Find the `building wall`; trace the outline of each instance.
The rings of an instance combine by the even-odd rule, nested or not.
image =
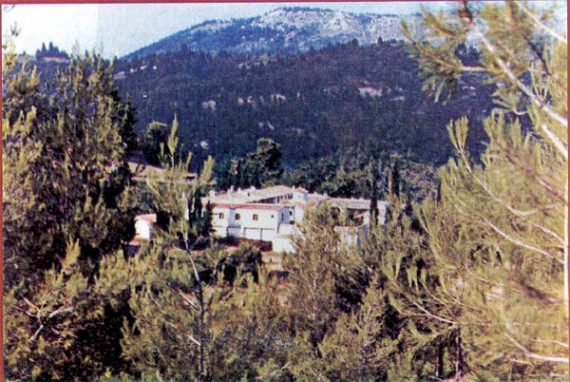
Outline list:
[[[271,240],[272,244],[272,250],[275,252],[279,252],[281,253],[286,252],[291,253],[295,253],[295,249],[293,245],[293,243],[290,237],[277,236]]]
[[[304,220],[305,214],[305,210],[301,208],[297,207],[294,210],[294,222],[299,224],[303,222]]]
[[[237,211],[236,209],[229,209],[228,212],[228,226],[234,228],[241,228],[242,226],[242,222],[241,215],[242,215],[241,211]]]
[[[286,206],[284,206],[279,212],[279,224],[290,224],[294,222],[295,221],[294,214],[295,210],[294,207]]]
[[[300,191],[294,191],[293,194],[293,200],[298,201],[304,202],[308,200],[308,195],[306,192]]]
[[[240,225],[244,228],[256,228],[271,229],[276,230],[279,223],[280,211],[282,210],[267,210],[245,209],[237,209],[236,212],[240,214]]]
[[[135,225],[136,237],[147,240],[151,240],[152,238],[152,223],[149,222],[144,220],[138,219],[135,221]]]
[[[273,210],[242,208],[233,209],[231,208],[222,208],[214,206],[213,211],[212,225],[216,236],[221,237],[231,236],[232,237],[239,237],[256,240],[270,241],[276,234],[282,215],[288,220],[288,211],[284,212],[280,210]]]
[[[277,236],[276,230],[272,228],[258,228],[244,227],[242,231],[241,236],[247,239],[265,241],[270,241]]]
[[[215,235],[219,237],[226,237],[228,234],[228,230],[230,210],[227,208],[214,207],[212,210],[212,226],[214,230]]]

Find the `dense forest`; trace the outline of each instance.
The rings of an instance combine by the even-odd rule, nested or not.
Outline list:
[[[74,55],[48,79],[14,53],[14,38],[4,39],[2,127],[4,274],[4,373],[8,381],[441,381],[568,380],[568,205],[567,38],[550,28],[551,12],[530,10],[528,3],[509,2],[474,5],[464,1],[452,14],[422,15],[430,37],[427,41],[408,31],[409,51],[394,46],[363,48],[349,44],[262,64],[264,59],[252,59],[249,69],[233,68],[242,74],[277,79],[279,71],[264,72],[268,66],[301,63],[344,51],[346,73],[359,70],[348,65],[350,55],[369,53],[369,67],[385,70],[373,52],[385,49],[423,75],[423,84],[414,73],[408,80],[420,87],[399,101],[359,95],[349,84],[351,76],[333,77],[337,62],[321,61],[329,76],[281,77],[285,108],[306,81],[320,81],[335,97],[323,97],[320,91],[300,93],[309,102],[356,107],[346,115],[346,136],[339,129],[323,139],[334,143],[316,153],[323,158],[309,165],[281,135],[254,134],[252,144],[218,159],[227,169],[225,183],[248,182],[263,186],[284,178],[315,189],[333,190],[342,196],[354,188],[389,202],[384,223],[372,218],[364,243],[352,247],[341,240],[334,213],[325,205],[308,213],[295,244],[296,254],[283,254],[285,277],[273,277],[263,265],[261,250],[249,244],[230,249],[224,241],[210,237],[209,208],[198,201],[210,190],[215,169],[214,157],[185,155],[202,136],[194,133],[197,121],[213,123],[224,108],[244,107],[252,116],[279,105],[248,104],[246,96],[269,97],[278,88],[262,93],[238,86],[240,75],[226,77],[217,99],[206,85],[212,78],[195,66],[191,82],[178,81],[189,110],[165,105],[164,115],[151,115],[153,129],[164,133],[158,161],[165,171],[161,178],[148,177],[145,184],[149,208],[157,215],[155,238],[134,253],[129,250],[140,195],[127,162],[135,148],[134,121],[154,109],[137,105],[136,114],[116,85],[117,69],[95,54]],[[449,159],[438,168],[437,191],[416,197],[422,190],[421,165],[405,161],[405,145],[414,141],[407,133],[447,131],[437,138],[450,144]],[[456,109],[453,98],[445,105],[419,95],[420,88],[442,100],[448,95],[466,103],[473,72],[486,77],[488,89],[474,83],[475,91],[493,95],[494,109]],[[378,131],[349,130],[352,121],[380,118],[383,123],[406,120],[392,147],[383,147]],[[480,46],[476,62],[463,50],[469,35]],[[137,91],[160,104],[158,83]],[[447,159],[427,150],[414,152],[433,165]],[[474,114],[443,121],[430,114],[431,107],[454,115]],[[223,140],[209,137],[207,154],[220,154]],[[422,126],[407,114],[424,108],[430,117]],[[482,122],[485,145],[468,145]],[[206,55],[180,52],[209,63],[200,67],[211,71],[215,61]],[[195,182],[182,182],[189,168],[198,170]],[[374,104],[386,107],[387,121],[380,112],[368,115]],[[149,76],[157,60],[134,75]],[[201,102],[215,101],[215,110],[203,110]],[[402,109],[415,94],[418,107]],[[393,93],[400,85],[384,79]],[[233,105],[238,96],[244,97],[244,105]],[[282,165],[282,161],[299,164],[294,168]],[[339,142],[352,142],[345,152]]]
[[[210,155],[221,161],[253,150],[258,139],[262,137],[270,138],[280,144],[285,167],[295,167],[303,162],[350,149],[359,149],[368,152],[397,153],[417,162],[439,165],[446,162],[452,151],[444,124],[465,114],[474,122],[468,140],[469,148],[476,157],[483,147],[484,136],[481,113],[487,113],[494,107],[491,99],[492,87],[484,85],[485,76],[480,75],[463,78],[458,82],[456,95],[445,105],[435,102],[422,91],[422,81],[416,60],[410,57],[410,49],[400,42],[381,42],[375,46],[362,47],[356,42],[333,46],[299,55],[277,56],[240,56],[225,54],[212,55],[185,50],[116,62],[116,82],[124,99],[129,99],[137,112],[136,132],[143,133],[152,120],[167,123],[176,115],[182,127],[179,132],[183,145],[200,158]],[[458,50],[465,61],[477,61],[477,51],[461,46]]]

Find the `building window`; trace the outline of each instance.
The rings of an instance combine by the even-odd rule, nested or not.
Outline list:
[[[291,216],[293,216],[293,212],[291,209],[289,212],[290,217]]]
[[[241,217],[239,213],[236,213],[235,215],[235,219],[236,221],[240,220],[240,216]]]
[[[253,214],[253,221],[258,221],[258,214]]]
[[[225,218],[225,214],[223,213],[219,213],[218,216],[219,219],[224,219]]]

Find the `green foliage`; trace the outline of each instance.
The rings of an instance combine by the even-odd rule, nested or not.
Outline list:
[[[211,157],[206,160],[198,178],[191,182],[187,181],[188,171],[192,161],[192,153],[188,154],[184,161],[179,154],[179,138],[177,134],[179,125],[177,119],[175,118],[169,131],[167,140],[161,143],[159,159],[164,171],[159,174],[151,174],[147,180],[147,189],[150,195],[151,208],[157,213],[157,224],[159,228],[191,246],[202,233],[206,238],[210,235],[207,226],[210,222],[211,215],[205,219],[200,198],[203,194],[204,190],[209,184],[214,166],[214,161]]]
[[[271,139],[262,138],[257,141],[257,147],[255,152],[247,155],[246,165],[248,170],[252,173],[251,178],[252,176],[251,182],[258,187],[264,184],[275,182],[279,180],[282,172],[281,163],[282,154],[280,150],[280,145]]]
[[[190,380],[198,377],[199,371],[196,366],[200,355],[198,345],[205,339],[200,334],[199,314],[195,311],[197,303],[193,295],[196,283],[191,265],[184,251],[172,249],[165,254],[159,247],[150,247],[146,253],[134,258],[129,264],[129,272],[138,275],[138,280],[130,284],[131,294],[129,304],[134,320],[132,324],[125,322],[123,329],[122,353],[124,358],[130,362],[132,371],[143,378],[150,378],[161,376],[182,380]]]
[[[232,186],[236,188],[246,188],[252,186],[258,187],[271,185],[280,181],[283,170],[281,166],[281,160],[282,154],[280,150],[280,145],[271,139],[262,138],[257,141],[257,147],[255,152],[248,153],[245,157],[235,158],[228,161],[218,169],[217,184],[219,188],[226,189]]]
[[[41,275],[35,271],[50,269],[64,251],[67,236],[80,241],[87,273],[103,253],[116,249],[133,231],[132,216],[129,212],[127,187],[130,174],[126,168],[123,143],[120,135],[121,121],[114,118],[117,103],[107,94],[111,88],[111,71],[100,58],[89,57],[74,57],[71,63],[60,75],[57,93],[47,95],[39,93],[39,81],[34,71],[30,73],[25,65],[16,75],[7,74],[7,88],[20,90],[7,93],[3,119],[4,215],[5,262],[8,286],[21,278],[35,278]],[[23,98],[26,102],[35,97],[49,97],[49,107],[40,114],[38,109],[29,109],[19,99],[28,92],[39,95]],[[29,240],[31,232],[36,240]]]
[[[92,56],[73,57],[69,65],[62,69],[55,84],[49,84],[25,64],[19,66],[9,53],[3,65],[3,185],[5,293],[5,310],[12,312],[5,321],[6,335],[11,340],[5,343],[6,374],[19,379],[34,380],[64,379],[68,380],[89,379],[113,363],[119,369],[121,364],[102,350],[116,351],[113,317],[125,314],[107,305],[107,290],[90,293],[98,288],[94,285],[103,257],[114,254],[134,232],[129,191],[130,174],[125,161],[125,145],[120,134],[127,122],[123,119],[123,105],[113,97],[112,70],[101,58]]]
[[[132,322],[125,322],[123,329],[123,355],[129,362],[134,373],[144,378],[164,378],[176,380],[239,380],[246,369],[253,373],[262,363],[255,357],[264,351],[264,333],[263,325],[271,326],[271,316],[260,315],[260,321],[247,319],[256,308],[268,310],[268,315],[276,309],[269,295],[258,293],[254,282],[260,282],[258,270],[262,256],[257,249],[243,246],[229,254],[211,243],[210,247],[200,253],[194,250],[199,232],[210,234],[197,224],[204,214],[211,213],[211,207],[202,212],[201,191],[209,182],[213,166],[213,160],[206,161],[198,179],[191,183],[181,180],[190,166],[191,156],[184,162],[179,160],[176,153],[179,142],[177,135],[178,123],[175,119],[166,142],[162,145],[160,158],[166,173],[159,179],[149,179],[148,184],[156,211],[163,216],[152,245],[128,262],[129,271],[139,275],[138,281],[130,282],[131,294],[129,303],[133,318]],[[275,330],[268,328],[267,337]]]
[[[256,248],[248,245],[242,244],[234,251],[229,254],[218,262],[217,268],[222,271],[224,280],[231,284],[233,284],[236,278],[240,274],[251,274],[255,282],[257,282],[258,276],[258,269],[262,263],[262,256],[260,251]]]
[[[495,96],[499,107],[483,122],[489,142],[478,163],[471,157],[465,147],[469,121],[464,118],[449,124],[448,128],[457,156],[440,170],[441,187],[440,202],[427,202],[422,208],[421,221],[427,236],[433,264],[432,269],[439,284],[427,300],[416,299],[416,307],[428,317],[434,333],[441,335],[452,328],[455,355],[455,373],[482,379],[519,379],[567,375],[568,298],[567,270],[568,252],[567,207],[567,41],[549,27],[549,12],[532,11],[525,3],[507,2],[503,5],[491,4],[477,8],[466,2],[459,6],[455,17],[429,16],[425,18],[426,26],[437,38],[427,42],[415,42],[413,46],[421,58],[422,69],[428,77],[426,86],[438,90],[455,81],[465,73],[483,73],[498,87]],[[469,33],[481,45],[481,61],[474,66],[462,59],[455,48]],[[524,129],[511,113],[528,116],[532,124],[532,129]],[[440,302],[439,306],[429,307],[433,300]]]
[[[364,246],[358,249],[345,246],[335,228],[335,219],[325,208],[308,217],[302,237],[297,244],[297,253],[286,260],[285,267],[289,272],[290,291],[288,308],[295,330],[295,346],[289,357],[288,368],[295,377],[301,380],[358,380],[367,381],[393,379],[428,378],[439,356],[432,350],[435,344],[443,341],[418,312],[414,305],[416,299],[428,299],[427,295],[419,285],[436,287],[436,281],[428,275],[430,267],[427,262],[430,256],[425,239],[417,221],[406,202],[393,195],[388,198],[390,205],[384,224],[370,228]]]
[[[385,294],[378,286],[378,279],[373,279],[363,299],[362,304],[356,312],[351,314],[342,314],[336,321],[334,330],[325,337],[319,349],[324,358],[327,372],[331,380],[361,381],[386,380],[386,368],[391,364],[390,354],[396,351],[397,341],[390,338],[383,326],[386,320],[386,316],[389,311]]]
[[[366,284],[366,275],[362,272],[361,261],[358,255],[341,242],[339,230],[335,230],[337,221],[332,211],[325,207],[305,216],[306,223],[301,228],[301,236],[296,243],[296,253],[285,258],[284,267],[289,273],[288,280],[292,283],[289,298],[289,308],[291,316],[297,327],[310,333],[310,340],[313,345],[319,343],[327,332],[332,327],[337,316],[343,311],[349,311],[355,306],[359,304]]]
[[[234,254],[228,254],[217,247],[212,247],[201,253],[190,252],[172,247],[152,246],[138,256],[128,260],[131,290],[130,305],[134,319],[132,324],[125,321],[123,329],[123,355],[129,362],[134,373],[144,378],[164,378],[170,380],[208,379],[213,380],[238,380],[246,369],[253,374],[264,365],[265,358],[283,359],[277,338],[285,324],[284,316],[275,300],[276,284],[267,281],[266,276],[258,273],[258,267],[251,257],[260,257],[253,248],[242,247]]]
[[[295,169],[286,171],[284,175],[284,183],[296,186],[300,185],[312,192],[324,193],[334,197],[356,197],[373,198],[375,191],[377,198],[382,198],[391,192],[392,184],[397,185],[399,191],[411,197],[416,201],[420,201],[434,194],[437,187],[437,171],[431,166],[415,162],[409,158],[400,156],[396,154],[379,154],[362,150],[350,150],[331,155],[303,163]],[[396,174],[399,179],[395,183],[391,180]]]
[[[379,371],[384,378],[393,379],[427,378],[432,375],[439,379],[445,376],[438,365],[444,363],[442,347],[448,345],[443,336],[440,322],[431,323],[423,311],[418,310],[417,302],[422,301],[431,308],[440,308],[440,302],[431,299],[432,293],[438,289],[438,280],[434,272],[426,236],[420,226],[413,208],[406,199],[392,194],[386,198],[389,203],[384,223],[372,228],[362,251],[363,260],[369,272],[376,276],[376,281],[370,285],[370,291],[382,296],[382,300],[377,302],[382,308],[379,315],[382,331],[378,341],[382,340],[380,350],[388,359]]]
[[[287,315],[279,300],[280,288],[275,279],[270,280],[265,272],[261,272],[255,283],[252,276],[242,277],[242,282],[233,285],[247,285],[247,287],[235,288],[231,297],[223,304],[218,307],[218,312],[215,318],[216,323],[213,330],[211,350],[209,354],[212,366],[212,378],[216,380],[237,380],[246,372],[250,380],[254,379],[266,381],[285,381],[290,380],[287,368],[287,353],[293,349],[293,339],[288,329]]]
[[[296,253],[284,258],[285,280],[270,277],[263,268],[261,251],[247,245],[227,252],[210,238],[212,206],[201,204],[213,176],[213,158],[207,158],[195,182],[186,181],[193,155],[180,155],[182,134],[176,117],[170,128],[158,123],[150,125],[145,146],[165,171],[148,178],[148,203],[159,218],[152,241],[132,257],[117,248],[132,236],[130,174],[125,162],[133,110],[119,102],[111,82],[111,69],[98,57],[73,57],[70,66],[62,70],[50,94],[37,73],[8,53],[3,64],[3,182],[5,285],[5,368],[7,377],[14,380],[333,381],[424,380],[522,380],[567,376],[568,301],[567,286],[568,245],[567,136],[567,41],[548,26],[548,13],[535,13],[524,4],[510,2],[502,6],[460,4],[454,17],[424,14],[428,39],[411,45],[426,76],[425,89],[443,97],[468,74],[495,84],[498,108],[482,121],[488,142],[480,157],[470,151],[469,118],[455,120],[446,125],[455,155],[439,172],[438,197],[428,198],[434,187],[430,168],[380,150],[381,160],[370,160],[371,147],[321,159],[285,173],[289,183],[338,196],[369,196],[389,202],[382,224],[371,224],[361,247],[352,247],[343,241],[339,212],[326,205],[307,214],[295,244]],[[254,152],[226,165],[224,183],[237,186],[270,184],[282,177],[281,148],[273,139],[260,139]],[[329,115],[331,124],[357,126],[361,109],[328,101],[345,116],[337,121]],[[305,59],[342,51],[362,54],[360,47],[351,44],[308,54]],[[465,47],[467,35],[476,38],[481,48],[480,59]],[[300,73],[289,82],[314,81],[319,92],[326,81]],[[328,90],[350,100],[350,85]],[[342,139],[354,143],[357,133],[347,128]],[[389,44],[382,43],[378,49],[390,54]],[[376,107],[370,97],[360,100]]]
[[[146,159],[149,163],[156,164],[160,164],[160,155],[161,151],[160,146],[166,144],[169,134],[169,130],[166,124],[154,121],[148,125],[148,126],[142,138],[141,148],[144,154]]]
[[[6,377],[21,380],[86,380],[102,374],[108,365],[106,357],[109,352],[118,351],[113,346],[115,333],[107,333],[104,325],[110,325],[106,315],[119,314],[119,309],[112,309],[107,305],[109,301],[117,305],[121,298],[116,295],[115,279],[105,275],[107,282],[94,286],[81,273],[79,243],[69,243],[66,255],[57,267],[46,272],[44,276],[44,282],[30,285],[25,288],[20,285],[9,290],[5,296],[5,344],[4,342]],[[108,271],[103,263],[101,271]],[[121,252],[111,256],[123,256]],[[100,329],[103,333],[92,333]]]
[[[60,58],[69,59],[69,56],[65,51],[61,50],[50,41],[49,43],[49,47],[47,49],[44,42],[42,45],[41,49],[36,50],[36,54],[35,55],[37,60],[40,60],[46,57],[54,58],[52,57]]]

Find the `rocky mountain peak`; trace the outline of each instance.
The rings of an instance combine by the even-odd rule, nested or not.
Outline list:
[[[320,49],[328,45],[348,42],[356,39],[360,45],[371,45],[377,43],[378,39],[389,40],[400,40],[404,39],[400,26],[402,19],[413,22],[418,16],[406,16],[351,13],[337,10],[297,7],[285,7],[270,11],[260,16],[246,19],[218,20],[207,21],[177,33],[128,55],[127,58],[144,56],[149,54],[180,50],[184,46],[194,51],[203,51],[213,54],[224,52],[232,54],[262,54],[269,53],[292,54],[300,53],[313,49]]]

